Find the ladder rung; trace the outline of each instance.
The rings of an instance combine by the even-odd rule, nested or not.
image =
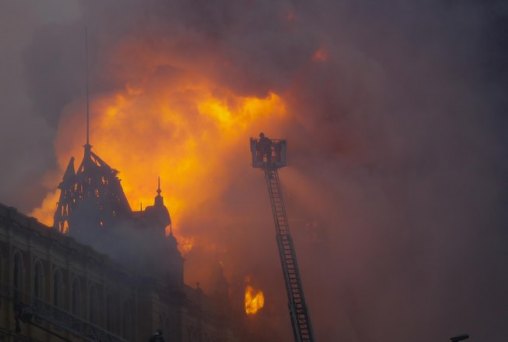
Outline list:
[[[291,299],[291,311],[295,318],[293,323],[298,335],[298,340],[302,342],[313,342],[309,318],[306,310],[303,291],[299,274],[296,257],[291,236],[289,230],[288,218],[286,217],[285,205],[280,186],[277,170],[273,170],[265,169],[265,178],[268,188],[277,236],[279,252],[286,281],[286,288]]]

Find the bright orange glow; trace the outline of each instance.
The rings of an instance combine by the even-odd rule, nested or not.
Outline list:
[[[329,59],[329,55],[328,53],[325,49],[321,48],[317,50],[313,53],[312,60],[315,62],[324,62],[328,60]]]
[[[179,248],[179,249],[183,256],[187,255],[193,248],[195,243],[195,239],[194,237],[190,237],[180,236],[178,240]]]
[[[133,210],[138,210],[141,202],[145,206],[153,204],[157,182],[157,176],[161,177],[162,194],[172,217],[172,228],[178,240],[182,253],[188,253],[195,245],[194,236],[185,234],[182,229],[188,219],[201,214],[205,203],[215,203],[229,183],[228,176],[235,167],[249,167],[248,137],[263,131],[273,132],[287,120],[286,107],[281,96],[273,92],[260,96],[243,96],[203,78],[189,75],[184,75],[170,81],[144,81],[139,85],[126,85],[122,91],[92,98],[91,143],[94,151],[112,167],[118,170],[125,193]],[[83,102],[69,104],[62,115],[55,145],[60,167],[59,178],[53,180],[54,188],[59,182],[70,157],[76,156],[76,169],[82,157],[84,138],[84,125]],[[51,225],[59,193],[51,192],[37,209],[30,213],[46,224]]]
[[[245,310],[246,315],[253,315],[259,312],[264,306],[264,293],[260,290],[255,290],[252,286],[248,285],[245,290],[244,302]]]
[[[49,226],[53,226],[53,217],[59,198],[60,190],[55,190],[55,191],[48,193],[42,202],[41,206],[32,211],[30,215],[37,218],[40,222],[45,224]]]

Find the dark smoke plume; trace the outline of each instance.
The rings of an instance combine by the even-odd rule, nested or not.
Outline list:
[[[14,31],[4,33],[7,59],[22,58],[24,69],[4,73],[2,90],[13,81],[33,107],[9,99],[8,90],[1,95],[9,105],[2,110],[2,151],[8,162],[1,168],[1,200],[30,210],[42,196],[42,174],[55,168],[51,142],[66,106],[83,97],[83,26],[89,26],[91,85],[93,94],[113,92],[130,84],[139,84],[145,76],[166,80],[190,70],[218,81],[225,87],[245,96],[266,96],[271,90],[283,96],[294,119],[289,125],[267,133],[288,138],[290,167],[281,171],[290,220],[318,341],[442,341],[465,330],[477,341],[502,340],[508,335],[508,279],[507,136],[507,5],[502,1],[310,1],[203,1],[124,0],[120,1],[79,1],[78,15],[66,21],[43,22],[30,17],[32,41],[15,54],[9,50],[9,40],[23,39]],[[186,224],[185,232],[218,247],[211,252],[199,247],[188,255],[186,268],[191,275],[214,267],[204,262],[211,253],[222,261],[233,288],[240,288],[248,273],[267,294],[266,314],[280,325],[276,342],[290,336],[283,285],[276,253],[269,207],[261,176],[246,165],[231,164],[228,189]],[[145,55],[169,54],[172,59],[147,68],[136,61]],[[16,21],[5,24],[16,28],[30,2],[19,5],[1,4],[0,9],[15,7]],[[118,47],[134,41],[140,49],[119,52]],[[13,130],[25,137],[12,148],[13,135]],[[27,124],[19,124],[19,117],[27,118]]]

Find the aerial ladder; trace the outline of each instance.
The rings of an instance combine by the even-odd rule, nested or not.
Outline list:
[[[278,247],[280,260],[284,277],[288,299],[288,303],[292,326],[295,342],[313,342],[314,340],[311,322],[305,299],[293,241],[291,236],[278,174],[278,169],[287,165],[286,162],[286,140],[280,140],[268,139],[262,132],[259,139],[251,138],[250,145],[253,167],[263,169],[270,199],[276,232],[276,239]]]

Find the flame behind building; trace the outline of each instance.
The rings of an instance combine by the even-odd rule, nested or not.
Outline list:
[[[74,156],[70,159],[62,180],[58,187],[60,191],[60,196],[54,216],[53,229],[63,234],[68,234],[81,242],[89,244],[102,252],[131,265],[139,271],[159,276],[162,272],[173,287],[180,288],[183,284],[183,259],[177,247],[177,242],[172,232],[170,215],[162,197],[159,177],[156,197],[153,205],[135,212],[131,209],[118,177],[118,171],[111,167],[93,151],[87,135],[87,142],[84,146],[84,156],[76,172],[74,166]],[[144,244],[138,244],[139,240],[145,242],[151,248],[143,248]],[[161,258],[165,259],[165,263],[156,262]],[[170,234],[166,235],[167,227]]]

